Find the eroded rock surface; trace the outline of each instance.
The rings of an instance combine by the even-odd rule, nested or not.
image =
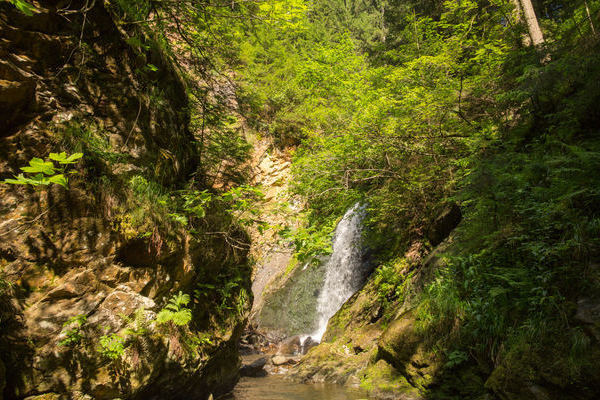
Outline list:
[[[173,292],[191,293],[204,278],[234,271],[241,277],[241,286],[250,289],[246,255],[217,236],[201,240],[172,225],[167,229],[150,215],[143,230],[132,223],[132,179],[153,178],[169,189],[177,189],[194,169],[197,161],[188,124],[186,88],[165,55],[155,46],[143,51],[127,43],[128,34],[117,27],[103,1],[92,2],[95,6],[84,15],[84,1],[36,1],[39,10],[32,16],[23,15],[7,2],[0,2],[0,179],[10,178],[33,157],[46,158],[51,151],[84,152],[83,160],[75,167],[68,190],[57,185],[38,190],[29,187],[0,185],[0,267],[3,278],[12,285],[1,293],[0,386],[7,398],[28,398],[32,396],[61,399],[164,398],[205,398],[228,391],[237,380],[240,360],[236,346],[243,326],[242,314],[216,325],[214,304],[193,304],[192,332],[210,337],[201,345],[181,343],[183,337],[159,332],[151,326],[129,346],[117,363],[98,352],[100,338],[133,327],[133,313],[142,309],[141,323],[151,323]],[[71,317],[85,317],[80,339],[73,345],[63,345]],[[159,70],[144,73],[143,67],[151,62]],[[187,352],[185,345],[197,350]]]

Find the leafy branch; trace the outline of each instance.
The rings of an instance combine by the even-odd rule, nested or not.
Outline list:
[[[18,185],[47,186],[53,184],[57,184],[67,188],[68,182],[67,172],[68,166],[74,164],[83,157],[83,153],[75,153],[69,156],[64,152],[59,153],[50,153],[49,160],[44,161],[43,159],[35,157],[30,160],[28,166],[19,168],[24,172],[11,179],[5,179],[2,183]],[[76,174],[78,171],[68,171],[71,174]]]

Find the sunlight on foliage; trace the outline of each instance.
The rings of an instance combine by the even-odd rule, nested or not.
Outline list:
[[[78,171],[67,171],[67,166],[75,163],[84,156],[82,153],[75,153],[69,156],[64,152],[60,153],[50,153],[48,162],[34,156],[29,162],[29,166],[19,168],[28,175],[26,176],[22,173],[17,176],[13,179],[6,179],[2,182],[7,184],[20,185],[45,186],[53,184],[57,184],[67,188],[68,186],[68,178],[65,174],[76,174]]]

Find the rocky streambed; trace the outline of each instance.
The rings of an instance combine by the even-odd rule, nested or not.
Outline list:
[[[367,399],[366,393],[360,388],[329,383],[300,383],[290,379],[290,373],[300,360],[303,355],[302,347],[298,345],[301,339],[297,336],[285,340],[277,346],[278,350],[273,353],[258,353],[242,356],[242,366],[240,370],[241,379],[232,392],[223,398],[227,400],[306,400],[310,399],[335,400],[350,400]],[[282,352],[300,350],[300,352],[283,354]]]

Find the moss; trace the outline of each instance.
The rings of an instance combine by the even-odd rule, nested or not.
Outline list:
[[[286,269],[283,276],[286,277],[290,275],[295,269],[298,265],[298,260],[294,255],[290,260]]]
[[[416,399],[420,398],[419,391],[408,382],[408,380],[389,364],[384,360],[380,360],[366,368],[361,379],[361,387],[371,395],[380,396],[384,393],[388,392],[392,392],[396,395],[402,394],[404,399]]]
[[[379,357],[385,359],[389,362],[394,363],[403,364],[409,361],[422,341],[422,338],[416,332],[414,326],[415,321],[410,312],[391,323],[382,336],[379,342]]]

